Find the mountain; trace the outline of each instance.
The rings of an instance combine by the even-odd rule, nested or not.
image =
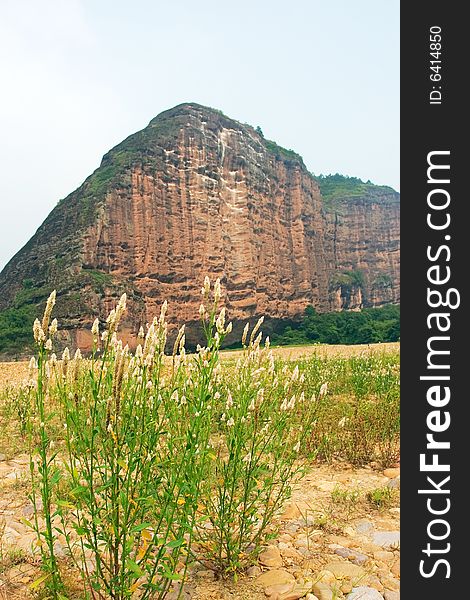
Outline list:
[[[123,291],[127,291],[129,308],[122,335],[132,343],[140,325],[151,320],[166,298],[169,303],[169,313],[175,323],[197,321],[200,298],[198,292],[205,275],[222,278],[228,316],[238,323],[265,314],[273,321],[298,318],[309,304],[321,311],[348,310],[399,302],[399,194],[391,189],[340,176],[316,177],[309,173],[299,155],[264,138],[260,130],[233,120],[216,110],[188,102],[157,115],[145,129],[132,135],[104,155],[100,166],[80,187],[58,203],[28,243],[10,261],[0,275],[0,324],[31,319],[54,287],[58,292],[56,314],[63,329],[63,343],[89,349],[91,341],[90,326],[96,316],[104,318]],[[8,349],[8,340],[2,344],[0,331],[0,351]]]

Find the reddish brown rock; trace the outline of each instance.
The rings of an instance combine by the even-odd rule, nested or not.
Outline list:
[[[163,300],[168,300],[170,317],[174,323],[197,321],[200,298],[198,292],[205,274],[222,280],[229,317],[241,325],[233,331],[238,334],[245,321],[265,314],[272,319],[298,318],[309,304],[321,311],[359,308],[399,301],[398,267],[399,263],[399,196],[389,188],[369,188],[360,196],[336,198],[334,202],[324,202],[317,182],[298,155],[266,140],[251,127],[225,117],[221,112],[194,104],[183,104],[158,115],[145,129],[127,138],[103,157],[102,165],[74,192],[59,203],[25,247],[16,254],[0,275],[0,310],[24,301],[41,305],[52,288],[58,288],[57,315],[64,331],[63,341],[86,350],[91,347],[90,325],[96,316],[104,318],[124,290],[128,293],[129,312],[122,328],[125,339],[132,345],[139,327],[158,313]]]

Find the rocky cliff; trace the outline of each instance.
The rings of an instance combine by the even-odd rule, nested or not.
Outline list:
[[[58,204],[25,247],[14,256],[0,275],[0,310],[41,303],[53,287],[58,289],[57,312],[69,343],[87,348],[90,342],[89,327],[96,315],[103,319],[122,291],[128,291],[130,309],[123,330],[131,342],[141,324],[150,320],[166,298],[175,323],[196,321],[200,299],[197,293],[204,276],[221,277],[229,318],[238,322],[263,314],[275,319],[296,319],[309,304],[322,311],[358,308],[399,301],[399,196],[394,190],[364,184],[358,189],[337,189],[327,177],[317,180],[307,170],[300,156],[269,141],[251,127],[228,118],[218,111],[195,104],[183,104],[158,115],[146,128],[123,141],[104,156],[101,165],[78,189]]]

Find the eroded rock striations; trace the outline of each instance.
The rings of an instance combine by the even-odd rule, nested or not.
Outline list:
[[[58,204],[32,238],[10,261],[0,275],[0,311],[22,302],[42,303],[52,288],[58,289],[57,312],[69,343],[86,349],[90,344],[89,326],[96,316],[104,318],[123,290],[129,294],[129,309],[123,332],[131,343],[140,325],[157,314],[165,298],[174,323],[197,321],[199,302],[198,290],[205,275],[222,278],[229,318],[239,322],[264,314],[273,319],[297,318],[309,304],[321,311],[351,309],[399,301],[399,195],[391,189],[369,185],[355,191],[322,196],[317,180],[308,172],[300,156],[269,141],[251,127],[228,118],[219,112],[196,104],[184,104],[159,114],[146,128],[128,138],[105,155],[100,166],[78,189]]]

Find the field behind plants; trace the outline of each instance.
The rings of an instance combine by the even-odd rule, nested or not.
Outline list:
[[[119,342],[119,321],[126,307],[124,296],[103,327],[94,323],[95,351],[90,359],[66,350],[59,358],[54,352],[53,296],[42,319],[35,324],[37,355],[30,363],[0,364],[0,592],[9,598],[263,598],[290,600],[297,598],[348,598],[356,587],[372,589],[383,598],[394,600],[399,588],[398,528],[399,446],[399,357],[397,344],[350,347],[270,348],[262,333],[262,321],[244,331],[242,351],[220,352],[220,346],[231,327],[219,306],[221,287],[206,280],[202,293],[201,315],[207,342],[193,355],[186,354],[183,327],[168,355],[166,307],[142,335],[135,354]]]

